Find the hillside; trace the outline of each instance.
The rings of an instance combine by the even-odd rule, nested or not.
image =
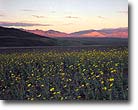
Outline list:
[[[10,28],[0,27],[0,47],[7,47],[22,46],[53,46],[57,45],[57,40],[52,38],[46,37],[45,37],[31,33],[23,31],[18,29]]]

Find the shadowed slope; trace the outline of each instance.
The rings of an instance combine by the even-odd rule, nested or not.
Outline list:
[[[0,27],[0,45],[1,47],[8,46],[12,46],[10,47],[15,46],[52,46],[57,45],[56,42],[56,40],[48,37],[42,37],[42,36],[27,32],[17,29],[12,28],[8,28]]]

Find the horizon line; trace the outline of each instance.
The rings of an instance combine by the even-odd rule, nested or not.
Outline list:
[[[58,30],[50,29],[46,30],[35,28],[37,29],[32,29],[30,30],[29,28],[30,31],[33,30],[48,31],[52,30],[55,31],[62,32],[63,33],[70,34],[76,32],[84,31],[95,30],[96,31],[101,30],[112,29],[116,29],[127,28],[128,30],[128,27],[115,27],[113,28],[108,28],[94,29],[87,29],[81,30],[70,32],[66,32]],[[29,29],[19,28],[15,28],[17,29],[21,29],[28,30]]]

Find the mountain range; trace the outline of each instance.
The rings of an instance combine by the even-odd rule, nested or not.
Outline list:
[[[71,33],[69,34],[62,32],[51,30],[46,31],[38,30],[28,30],[12,28],[0,27],[0,47],[23,47],[42,46],[87,46],[100,45],[121,46],[127,46],[128,44],[128,39],[127,37],[128,33],[128,29],[126,28],[111,29],[95,30],[87,30]]]
[[[25,31],[39,35],[49,37],[81,37],[88,38],[86,37],[90,38],[88,37],[93,38],[93,37],[96,38],[107,38],[105,37],[112,38],[128,38],[128,28],[126,27],[122,28],[111,28],[107,29],[95,30],[91,29],[93,30],[85,30],[71,33],[67,33],[53,30],[43,31],[45,30],[41,30],[35,29],[37,30],[25,30]]]

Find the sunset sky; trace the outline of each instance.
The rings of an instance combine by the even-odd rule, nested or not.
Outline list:
[[[51,29],[69,33],[72,32],[83,30],[92,29],[115,28],[122,27],[128,27],[128,1],[126,0],[0,0],[0,26],[5,26],[18,28],[31,29],[38,29],[47,30]]]

